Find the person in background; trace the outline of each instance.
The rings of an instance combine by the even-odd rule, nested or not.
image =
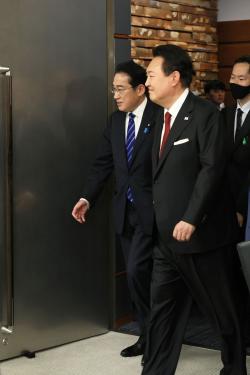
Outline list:
[[[205,84],[204,89],[205,94],[207,99],[214,103],[219,110],[221,110],[226,107],[224,103],[225,99],[225,95],[226,89],[225,85],[222,81],[218,80],[210,80]]]
[[[239,242],[243,240],[246,222],[248,195],[248,174],[250,166],[250,55],[239,57],[234,63],[230,79],[230,88],[232,95],[236,101],[235,105],[231,107],[225,108],[222,112],[226,129],[226,138],[228,161],[228,177],[229,183],[233,196],[235,209],[239,227]]]
[[[249,182],[248,178],[250,167],[250,55],[245,55],[240,57],[234,62],[230,79],[230,89],[233,97],[236,101],[233,106],[225,108],[222,112],[226,133],[227,156],[228,160],[227,167],[227,172],[228,184],[232,192],[234,208],[238,223],[238,233],[236,243],[244,241],[247,231],[246,227],[247,221],[248,199]],[[246,346],[250,346],[250,296],[242,272],[242,268],[235,248],[235,263],[238,267],[236,279],[239,285],[239,305],[242,310],[242,321],[244,321],[244,337]]]
[[[146,322],[148,317],[150,301],[150,285],[152,265],[153,206],[152,199],[152,177],[151,154],[156,114],[159,108],[147,98],[145,85],[146,77],[145,69],[131,60],[120,64],[116,67],[112,90],[118,109],[111,115],[102,137],[99,150],[90,172],[86,177],[85,185],[81,194],[81,198],[75,205],[72,212],[73,217],[80,223],[85,223],[87,213],[93,206],[110,175],[114,172],[115,179],[114,208],[114,214],[115,228],[119,238],[125,259],[128,285],[132,302],[140,327],[141,335],[135,344],[122,350],[120,356],[129,357],[144,354],[146,335]]]
[[[231,258],[228,254],[228,248],[234,240],[233,236],[236,224],[236,218],[230,202],[224,176],[226,156],[224,146],[224,127],[220,125],[220,113],[210,102],[194,95],[189,91],[193,70],[192,63],[187,52],[175,45],[161,45],[153,50],[153,58],[147,69],[148,78],[146,82],[151,100],[163,107],[156,123],[155,136],[152,153],[153,161],[153,194],[156,223],[156,242],[153,255],[154,262],[153,266],[151,290],[151,312],[149,321],[144,362],[143,375],[174,375],[176,370],[185,331],[193,300],[216,327],[222,339],[222,356],[223,368],[220,375],[246,375],[246,360],[245,351],[235,298],[237,292],[234,287]]]

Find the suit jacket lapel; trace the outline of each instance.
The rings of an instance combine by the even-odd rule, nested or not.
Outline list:
[[[154,171],[155,176],[159,170],[167,157],[172,147],[174,142],[180,135],[183,131],[190,123],[192,119],[193,101],[192,96],[194,95],[191,93],[189,93],[178,114],[172,126],[164,149],[161,157]],[[160,139],[158,134],[158,149],[154,148],[154,161],[158,159]],[[162,129],[162,124],[158,124],[158,127]],[[162,121],[163,124],[163,118]],[[161,130],[160,133],[161,136]]]
[[[152,151],[152,156],[153,170],[154,172],[157,168],[158,161],[159,157],[159,153],[160,145],[162,130],[164,119],[164,110],[162,107],[162,109],[157,117],[156,122],[156,127],[155,131],[154,140]]]
[[[116,133],[115,139],[117,143],[117,148],[119,151],[120,157],[123,163],[127,166],[127,157],[126,153],[125,136],[125,129],[126,113],[124,112],[120,112],[119,121],[119,123],[113,125]]]
[[[250,111],[249,111],[242,125],[239,133],[239,137],[237,137],[237,142],[236,140],[235,144],[234,148],[236,149],[239,145],[241,145],[243,141],[243,138],[247,135],[249,135],[250,131]]]
[[[231,149],[233,149],[235,147],[234,138],[234,131],[235,115],[236,107],[233,107],[235,108],[229,110],[227,116],[228,116],[227,120],[229,125],[229,140]]]

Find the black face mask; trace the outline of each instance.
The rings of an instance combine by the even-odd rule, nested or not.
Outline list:
[[[242,99],[247,96],[250,92],[250,86],[242,86],[234,83],[230,83],[230,88],[232,95],[234,98],[235,99]]]

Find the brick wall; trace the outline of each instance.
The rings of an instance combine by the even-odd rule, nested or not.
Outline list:
[[[217,32],[216,26],[217,22],[217,0],[191,0],[171,1],[163,0],[159,1],[153,0],[131,0],[131,39],[131,55],[134,60],[143,66],[147,66],[152,56],[152,47],[161,44],[175,44],[180,46],[187,50],[192,58],[196,74],[193,81],[192,89],[203,95],[203,88],[204,84],[207,80],[216,79],[218,75],[218,55]]]

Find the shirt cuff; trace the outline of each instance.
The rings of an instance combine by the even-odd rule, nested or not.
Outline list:
[[[90,205],[89,201],[84,198],[82,198],[78,199],[84,201],[87,205],[87,209],[91,208],[90,207]]]

